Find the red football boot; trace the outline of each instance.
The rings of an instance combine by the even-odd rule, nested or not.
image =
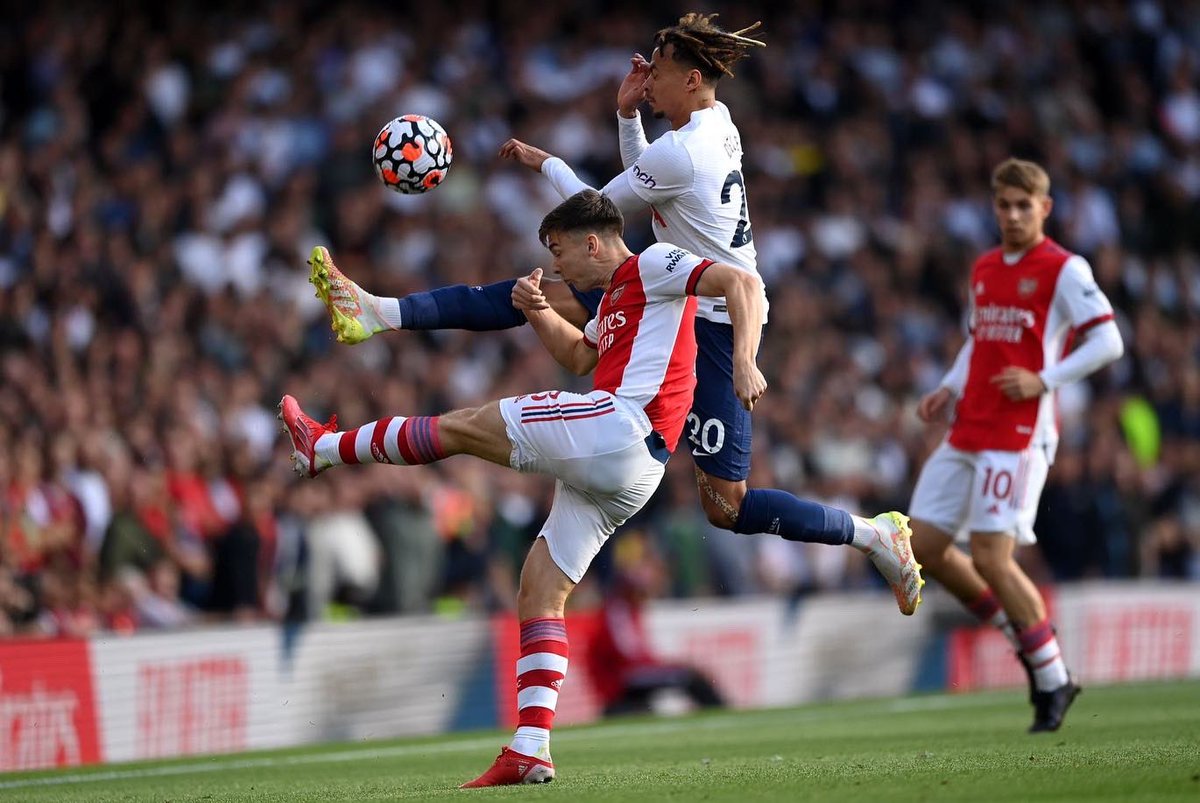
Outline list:
[[[458,788],[475,788],[506,785],[544,783],[552,781],[555,776],[555,770],[552,762],[518,753],[505,746],[491,767],[484,773],[474,780],[463,784]]]
[[[286,394],[280,401],[278,418],[282,421],[293,445],[292,461],[296,472],[311,478],[333,464],[325,460],[319,460],[315,453],[316,442],[321,435],[337,431],[336,416],[332,417],[327,424],[320,424],[302,411],[296,399]]]

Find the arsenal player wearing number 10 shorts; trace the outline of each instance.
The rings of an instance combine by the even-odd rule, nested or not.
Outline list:
[[[1033,527],[1039,498],[1059,440],[1054,407],[1054,389],[1087,376],[1122,355],[1123,345],[1110,303],[1095,282],[1088,262],[1045,236],[1044,223],[1052,208],[1047,172],[1033,163],[1010,158],[993,171],[993,210],[1002,234],[1002,246],[983,254],[972,268],[970,282],[970,334],[941,386],[921,400],[917,413],[927,422],[941,417],[957,399],[948,435],[923,466],[911,502],[913,551],[924,568],[982,620],[1003,629],[1028,673],[1035,716],[1030,732],[1057,730],[1079,689],[1067,670],[1041,594],[1013,559],[1016,545],[1035,543]],[[954,545],[955,540],[969,542],[970,557]]]

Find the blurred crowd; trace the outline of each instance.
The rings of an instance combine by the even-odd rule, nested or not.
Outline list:
[[[534,232],[557,198],[539,177],[496,159],[497,146],[513,135],[562,156],[597,187],[619,171],[614,94],[634,49],[649,55],[653,33],[690,8],[677,2],[447,2],[419,4],[175,3],[159,7],[51,2],[6,11],[0,44],[0,635],[70,635],[261,618],[298,621],[386,612],[497,610],[513,606],[514,571],[549,506],[553,483],[459,457],[430,468],[352,467],[300,482],[291,475],[274,405],[284,391],[351,427],[384,414],[429,414],[510,394],[587,383],[563,375],[526,326],[497,334],[396,332],[353,348],[336,345],[306,279],[308,250],[326,243],[342,269],[375,293],[397,295],[451,283],[486,284],[548,263]],[[1161,0],[979,4],[868,1],[832,4],[708,3],[731,29],[762,19],[768,44],[718,87],[742,132],[753,233],[772,306],[761,363],[772,387],[755,412],[755,482],[869,513],[905,506],[920,463],[943,433],[920,426],[913,407],[938,382],[962,343],[966,275],[973,256],[995,243],[988,182],[991,167],[1010,154],[1041,161],[1053,177],[1051,234],[1086,257],[1116,308],[1127,347],[1121,362],[1059,395],[1064,439],[1046,490],[1031,564],[1039,581],[1102,577],[1200,578],[1200,7]],[[803,594],[875,582],[856,552],[715,532],[701,515],[686,454],[672,459],[661,492],[636,523],[669,570],[664,594]],[[379,127],[401,113],[429,114],[454,138],[454,164],[443,187],[418,198],[388,193],[374,176],[368,150]],[[578,602],[595,601],[618,570],[606,549]],[[648,220],[628,221],[631,246],[648,244]]]

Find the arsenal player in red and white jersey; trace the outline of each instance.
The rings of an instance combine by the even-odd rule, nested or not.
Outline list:
[[[1096,283],[1087,261],[1046,237],[1043,226],[1052,209],[1048,174],[1036,163],[1009,158],[992,175],[994,213],[1003,237],[1001,247],[983,254],[972,267],[970,335],[939,388],[922,398],[917,412],[927,423],[942,417],[957,399],[948,436],[923,466],[911,503],[913,551],[925,569],[981,619],[1003,629],[1029,674],[1035,715],[1031,732],[1056,730],[1079,689],[1066,669],[1041,594],[1013,559],[1016,545],[1036,542],[1033,527],[1037,505],[1058,441],[1054,407],[1054,389],[1084,377],[1122,356],[1123,346],[1110,303]],[[956,540],[969,542],[970,557],[955,545]]]
[[[698,296],[725,297],[733,328],[732,388],[740,403],[749,411],[768,387],[756,363],[764,312],[760,279],[751,273],[662,242],[634,255],[622,240],[623,217],[614,202],[593,189],[570,196],[544,219],[539,236],[552,255],[555,273],[581,290],[605,289],[598,313],[582,332],[553,310],[540,290],[541,269],[522,279],[529,303],[520,307],[547,349],[564,366],[581,375],[595,371],[593,390],[585,394],[554,390],[512,397],[438,416],[392,416],[340,433],[335,421],[322,425],[304,413],[291,395],[282,399],[279,412],[291,439],[296,470],[313,477],[334,466],[372,462],[419,466],[464,453],[524,472],[538,472],[556,477],[556,488],[550,514],[523,564],[517,601],[520,624],[520,656],[516,668],[518,726],[513,739],[487,771],[463,786],[474,787],[545,782],[556,777],[549,745],[558,693],[567,671],[569,652],[563,616],[565,601],[609,536],[648,501],[663,477],[665,462],[680,440],[696,383],[694,320]]]

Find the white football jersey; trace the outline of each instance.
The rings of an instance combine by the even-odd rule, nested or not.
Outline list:
[[[631,119],[619,118],[622,158],[627,171],[608,185],[626,179],[631,190],[651,207],[653,231],[658,242],[672,243],[698,255],[735,266],[757,275],[756,259],[742,169],[741,137],[724,104],[717,102],[713,107],[693,112],[689,123],[679,129],[666,132],[652,143],[647,143],[639,115]],[[698,316],[717,322],[730,323],[724,299],[700,297]]]

